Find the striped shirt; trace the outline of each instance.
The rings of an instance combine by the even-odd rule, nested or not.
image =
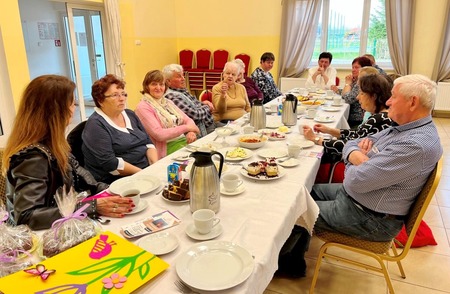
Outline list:
[[[442,155],[443,151],[436,127],[430,116],[399,126],[393,126],[369,137],[373,143],[372,151],[367,154],[369,160],[357,167],[348,162],[348,157],[352,151],[359,150],[358,144],[362,139],[348,141],[343,150],[343,155],[346,165],[345,177],[343,185],[347,193],[358,202],[370,209],[378,212],[396,215],[407,215],[410,207],[421,190],[431,172]]]

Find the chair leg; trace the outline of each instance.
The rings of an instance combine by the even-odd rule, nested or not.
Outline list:
[[[320,270],[321,263],[323,258],[324,258],[324,253],[326,253],[327,248],[326,246],[322,246],[319,252],[319,253],[313,277],[310,288],[309,293],[312,294],[314,293],[314,289],[317,281]]]
[[[395,294],[395,293],[390,276],[387,270],[387,268],[382,259],[377,259],[380,265],[386,281],[387,285],[389,289],[389,293],[391,294]]]
[[[402,265],[400,260],[399,260],[396,262],[400,272],[401,273],[401,277],[404,279],[406,278],[406,274],[405,273]],[[394,254],[394,256],[398,256],[397,250],[394,243],[393,245],[392,243],[392,247],[391,248]]]

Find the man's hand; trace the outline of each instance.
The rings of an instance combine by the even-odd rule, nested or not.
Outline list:
[[[203,101],[202,103],[208,106],[210,110],[210,112],[213,112],[215,109],[214,105],[209,101],[207,100]]]
[[[373,142],[367,138],[365,138],[359,142],[358,147],[359,147],[361,152],[365,155],[369,153],[372,150]]]

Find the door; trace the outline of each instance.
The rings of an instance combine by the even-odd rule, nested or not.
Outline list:
[[[92,114],[94,103],[91,94],[91,87],[94,82],[106,74],[106,60],[105,56],[103,32],[104,25],[103,24],[104,15],[102,7],[91,7],[67,3],[67,15],[64,19],[65,30],[67,38],[69,60],[71,71],[72,80],[76,81],[77,87],[76,94],[76,99],[79,117],[73,119],[79,121],[83,121]]]

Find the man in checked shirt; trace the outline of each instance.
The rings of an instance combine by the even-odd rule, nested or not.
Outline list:
[[[202,137],[214,131],[215,130],[215,126],[212,114],[214,107],[210,101],[205,101],[201,102],[194,96],[189,93],[186,88],[186,83],[182,66],[178,64],[171,64],[165,66],[162,71],[168,87],[165,97],[173,101],[175,105],[193,120],[200,130],[199,137]]]
[[[338,232],[369,241],[389,241],[397,235],[402,227],[404,219],[431,172],[442,155],[443,151],[436,127],[432,120],[431,112],[435,102],[436,92],[436,83],[422,75],[413,74],[395,79],[391,97],[387,102],[389,109],[389,116],[393,122],[391,127],[368,137],[347,142],[343,151],[343,158],[346,165],[345,176],[343,184],[322,184],[314,185],[311,194],[320,208],[319,218],[315,224],[315,228]]]

